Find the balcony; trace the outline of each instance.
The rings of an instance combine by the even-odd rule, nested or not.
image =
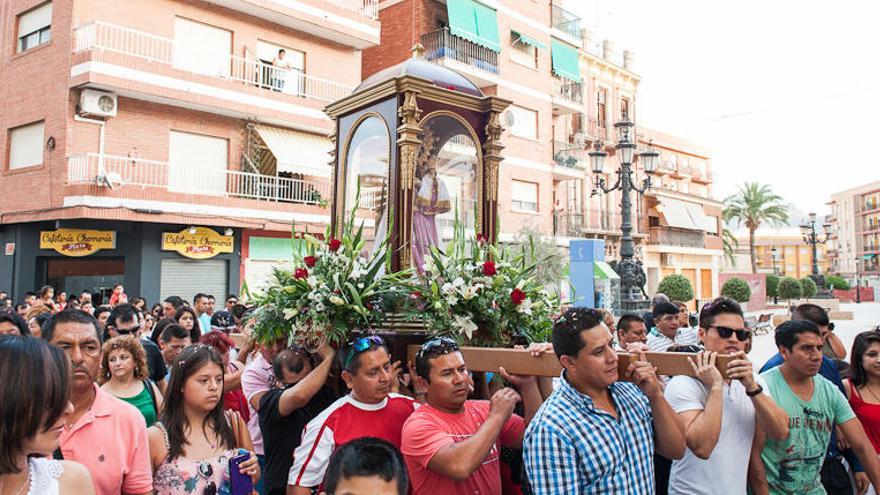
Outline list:
[[[69,157],[67,185],[85,185],[100,188],[104,194],[112,194],[134,199],[144,199],[137,196],[155,197],[149,190],[217,198],[223,200],[234,198],[279,203],[296,203],[306,205],[323,205],[330,197],[330,181],[311,181],[233,170],[190,167],[175,167],[167,162],[126,157],[86,153]]]
[[[648,243],[650,244],[682,247],[695,248],[702,248],[706,247],[704,233],[699,231],[686,230],[682,229],[674,229],[666,227],[651,227],[649,232]]]
[[[622,234],[620,229],[622,217],[621,213],[612,213],[607,211],[593,210],[579,211],[569,210],[554,212],[554,235],[570,237],[601,236],[618,237]],[[645,223],[642,219],[634,219],[632,233],[633,237],[638,238],[644,237]]]
[[[694,182],[702,184],[711,184],[713,181],[711,172],[697,167],[692,167],[690,173],[690,179]]]
[[[607,125],[600,125],[600,122],[596,118],[587,116],[582,113],[578,115],[578,117],[574,132],[583,132],[587,138],[588,144],[591,145],[598,141],[604,143],[610,144],[609,131]]]
[[[677,167],[675,161],[670,160],[666,159],[666,160],[661,159],[659,165],[656,170],[655,173],[659,175],[668,175],[675,174]]]
[[[673,177],[677,179],[690,179],[692,176],[692,170],[689,166],[685,165],[679,165],[674,172]]]
[[[497,78],[499,74],[498,53],[490,49],[454,35],[447,28],[421,34],[421,43],[425,48],[425,58],[445,67],[462,72],[480,87],[493,86],[497,84]]]
[[[551,4],[551,23],[552,27],[578,40],[581,40],[581,18],[575,14],[555,4]]]
[[[554,115],[561,115],[581,112],[584,110],[583,99],[583,85],[563,78],[553,77],[552,82],[551,96]]]
[[[342,44],[357,49],[362,49],[380,45],[380,31],[378,18],[379,0],[299,0],[292,2],[285,0],[207,0],[205,1],[259,18],[336,43]]]
[[[257,112],[264,121],[285,125],[304,122],[326,127],[330,124],[322,110],[327,103],[351,94],[351,87],[341,83],[308,75],[299,70],[278,68],[253,57],[207,55],[202,47],[181,44],[169,39],[111,24],[98,21],[74,28],[75,39],[71,72],[72,86],[88,86],[113,90],[124,96],[152,101],[159,100],[167,104],[249,119]]]

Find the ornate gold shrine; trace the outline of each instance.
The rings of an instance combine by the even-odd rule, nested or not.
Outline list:
[[[393,271],[410,267],[420,269],[429,245],[443,247],[451,238],[456,220],[473,234],[482,234],[494,242],[497,235],[497,197],[502,145],[500,114],[511,102],[483,94],[479,87],[459,73],[423,60],[421,45],[416,45],[412,59],[374,74],[361,83],[351,95],[329,105],[324,111],[335,121],[334,187],[331,218],[333,231],[338,232],[357,201],[356,222],[364,224],[369,249],[373,249],[389,235]]]

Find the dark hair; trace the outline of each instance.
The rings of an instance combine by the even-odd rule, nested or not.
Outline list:
[[[235,348],[235,345],[231,338],[225,333],[221,331],[215,330],[201,336],[200,343],[211,346],[218,350],[221,354]]]
[[[27,291],[25,294],[25,298],[33,296],[34,297],[38,296],[36,295],[38,294],[32,291]]]
[[[798,339],[798,335],[805,333],[812,333],[818,336],[821,336],[819,329],[813,322],[805,320],[791,320],[781,324],[776,328],[775,337],[775,342],[778,347],[784,347],[789,350],[792,350]]]
[[[430,373],[431,367],[430,360],[455,352],[459,352],[459,346],[455,341],[447,337],[436,337],[425,342],[415,356],[415,367],[416,375],[430,382]]]
[[[634,315],[627,314],[622,316],[619,320],[616,327],[617,331],[626,333],[630,331],[631,329],[630,325],[634,323],[644,323],[644,321],[641,317]]]
[[[171,320],[167,319],[160,320],[165,323],[158,338],[163,342],[168,343],[174,338],[181,339],[189,338],[190,336],[189,332]]]
[[[311,364],[309,355],[303,350],[299,348],[294,347],[285,349],[278,353],[272,363],[273,374],[278,381],[283,381],[284,377],[284,370],[293,373],[300,373],[304,368],[307,361]]]
[[[162,301],[171,304],[174,309],[176,310],[178,309],[185,304],[182,298],[178,296],[170,296],[166,298]]]
[[[161,421],[167,432],[169,445],[167,459],[173,460],[183,455],[185,446],[189,444],[186,435],[187,430],[191,430],[184,412],[184,396],[183,391],[186,381],[193,375],[209,363],[213,363],[218,366],[222,374],[224,369],[221,357],[215,348],[207,345],[198,344],[185,348],[173,362],[168,387],[168,393],[160,417]],[[207,438],[207,428],[213,429],[219,439],[219,443],[229,449],[233,449],[237,447],[234,433],[223,410],[224,402],[219,400],[213,410],[209,412],[203,424],[203,432]]]
[[[16,464],[17,458],[24,453],[24,442],[52,426],[61,416],[69,405],[70,387],[70,365],[66,354],[61,350],[39,339],[23,336],[2,336],[0,340],[0,374],[5,382],[0,389],[0,475],[19,473],[23,467]]]
[[[729,298],[723,297],[719,297],[708,303],[704,304],[700,311],[699,320],[699,326],[704,329],[708,329],[714,324],[716,317],[722,314],[732,314],[743,318],[744,316],[742,309],[739,303]]]
[[[567,309],[554,324],[551,337],[554,351],[559,359],[565,355],[574,357],[586,344],[580,332],[591,329],[603,323],[602,315],[594,309],[576,307]]]
[[[37,295],[40,299],[44,298],[48,293],[50,290],[54,292],[54,288],[49,285],[45,285],[40,288],[40,289]]]
[[[871,345],[876,343],[880,344],[880,333],[870,330],[858,334],[854,340],[851,353],[851,382],[855,385],[862,385],[867,383],[867,375],[864,369],[863,362],[863,354],[867,352]]]
[[[234,319],[239,321],[243,318],[250,308],[242,304],[237,304],[232,307],[232,312]]]
[[[211,326],[212,328],[227,329],[231,329],[235,328],[235,322],[233,317],[231,313],[225,310],[221,310],[216,312],[210,319]]]
[[[238,295],[230,293],[230,294],[227,295],[226,300],[227,301],[232,298],[233,298],[237,300],[241,299],[238,296]]]
[[[194,309],[185,305],[177,309],[173,320],[179,324],[180,318],[187,313],[191,314],[193,318],[193,327],[190,331],[190,337],[193,344],[199,341],[201,334],[201,330],[198,317]]]
[[[825,309],[815,304],[806,303],[796,307],[792,314],[792,320],[802,320],[809,321],[820,327],[829,325],[830,321],[828,314]]]
[[[284,53],[286,54],[286,50],[284,49],[279,49],[278,52],[279,54]]]
[[[207,297],[209,300],[215,300],[216,302],[216,299],[214,295],[209,294]]]
[[[25,336],[30,335],[29,327],[27,323],[22,317],[17,314],[3,311],[4,312],[0,312],[0,323],[7,322],[11,323],[16,326],[19,330],[20,335]]]
[[[362,354],[380,348],[384,349],[390,356],[390,352],[385,344],[380,345],[370,341],[370,346],[362,351],[357,352],[351,347],[351,343],[367,335],[362,336],[353,336],[352,341],[345,343],[341,348],[339,354],[340,365],[343,370],[348,372],[353,375],[356,375],[361,366],[360,358]],[[354,357],[349,357],[352,352],[355,352]]]
[[[65,309],[50,317],[41,327],[41,337],[48,342],[51,342],[55,330],[58,324],[65,323],[74,323],[91,325],[95,330],[99,343],[103,343],[103,337],[98,328],[98,322],[96,318],[83,311],[75,309]]]
[[[206,294],[202,293],[197,293],[193,298],[193,304],[196,304],[200,299],[205,298],[203,299],[207,299],[210,297]]]
[[[133,321],[137,322],[138,318],[134,306],[128,303],[120,304],[112,308],[108,321],[108,325],[116,327],[118,323]]]
[[[356,477],[378,477],[387,482],[396,480],[398,495],[405,495],[409,489],[409,480],[407,470],[402,456],[395,446],[385,440],[373,437],[362,437],[347,443],[336,450],[330,458],[323,483],[326,493],[336,493],[340,481]]]
[[[30,307],[29,304],[23,302],[16,305],[15,308],[16,311],[19,311],[23,309],[27,309]]]
[[[665,301],[658,304],[654,307],[653,314],[653,318],[658,318],[664,315],[678,315],[680,311],[678,307],[672,302]]]
[[[113,308],[111,306],[105,305],[100,305],[96,307],[94,312],[94,316],[97,320],[100,316],[101,315],[106,312],[108,313],[112,313]],[[109,316],[108,317],[108,321],[110,321]]]

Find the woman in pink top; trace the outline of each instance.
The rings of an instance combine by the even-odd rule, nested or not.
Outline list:
[[[210,346],[197,344],[183,350],[173,363],[168,387],[169,396],[159,422],[148,430],[150,454],[154,475],[154,487],[158,495],[222,494],[229,493],[229,460],[238,455],[237,449],[242,449],[250,453],[250,458],[240,464],[241,473],[251,476],[255,484],[260,477],[260,471],[246,424],[236,412],[224,412],[222,397],[224,378],[223,362],[218,352]]]
[[[872,331],[865,331],[856,336],[851,353],[852,369],[852,376],[850,380],[845,380],[845,389],[851,406],[861,423],[876,452],[880,455],[880,332]]]

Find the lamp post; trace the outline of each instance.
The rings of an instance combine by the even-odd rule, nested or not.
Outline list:
[[[637,154],[633,133],[634,124],[624,115],[623,120],[613,125],[618,133],[618,142],[615,147],[618,153],[620,166],[617,172],[618,177],[614,186],[608,187],[603,179],[597,176],[602,173],[607,153],[601,149],[601,145],[597,140],[594,151],[589,152],[592,172],[596,175],[593,194],[603,192],[607,194],[615,190],[621,190],[621,231],[620,260],[616,268],[621,279],[621,310],[623,314],[639,314],[649,308],[651,302],[643,297],[637,281],[638,266],[634,260],[634,244],[632,236],[631,201],[631,190],[643,195],[651,186],[650,176],[657,166],[659,153],[650,148]],[[641,160],[645,171],[648,175],[643,181],[641,187],[634,184],[632,167],[635,154]]]
[[[810,276],[820,289],[825,286],[824,277],[819,273],[817,255],[817,245],[826,243],[829,240],[831,232],[831,224],[823,224],[824,237],[820,237],[820,233],[816,229],[816,223],[817,215],[814,213],[810,213],[808,222],[804,224],[800,225],[801,232],[804,242],[810,245],[812,250],[812,272]]]
[[[859,261],[860,261],[859,257],[856,257],[855,260],[856,282],[856,304],[860,303],[860,280]]]
[[[780,261],[780,257],[781,257],[777,248],[773,247],[771,250],[771,261],[774,275],[779,276],[779,270],[776,264]],[[777,293],[774,293],[774,304],[778,304],[778,286],[777,288]]]

